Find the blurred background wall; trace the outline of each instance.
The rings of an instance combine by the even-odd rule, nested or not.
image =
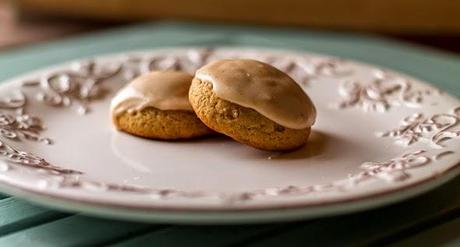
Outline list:
[[[17,7],[22,11],[31,12],[37,12],[64,17],[90,18],[97,20],[120,21],[133,21],[163,18],[172,18],[217,21],[228,21],[242,23],[255,23],[279,25],[296,25],[325,28],[371,30],[394,32],[426,32],[435,33],[460,31],[460,1],[454,0],[317,0],[186,0],[16,0]]]
[[[7,44],[16,44],[30,40],[39,40],[51,37],[140,21],[169,19],[180,20],[189,20],[225,23],[250,24],[259,24],[275,26],[291,26],[330,30],[370,32],[375,32],[421,43],[438,45],[444,48],[459,51],[460,35],[460,1],[456,0],[306,0],[167,0],[6,0],[0,0],[0,37],[4,36],[8,32],[7,37],[0,38],[0,46]],[[10,33],[16,34],[14,38]]]

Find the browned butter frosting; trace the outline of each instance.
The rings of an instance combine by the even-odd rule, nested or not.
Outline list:
[[[188,93],[193,76],[183,71],[154,71],[147,74],[141,75],[133,80],[118,92],[111,102],[111,106],[112,114],[115,115],[128,111],[138,111],[148,107],[153,107],[162,110],[182,110],[193,111],[188,99]]]
[[[293,79],[283,72],[268,64],[254,60],[248,59],[226,59],[212,62],[199,69],[196,73],[195,78],[199,80],[212,83],[213,87],[213,92],[220,98],[231,102],[254,110],[271,120],[283,126],[294,129],[302,129],[310,127],[314,124],[316,117],[316,110],[311,100],[303,90]]]

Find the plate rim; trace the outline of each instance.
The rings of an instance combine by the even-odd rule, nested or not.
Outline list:
[[[307,205],[296,207],[284,207],[264,209],[246,210],[232,210],[226,211],[214,210],[176,210],[169,208],[165,210],[161,209],[128,207],[118,207],[111,204],[110,205],[56,197],[43,193],[35,193],[35,191],[8,185],[0,180],[0,190],[14,193],[14,196],[36,204],[63,211],[81,213],[87,215],[111,219],[116,219],[140,222],[156,223],[207,224],[234,224],[249,223],[253,224],[273,222],[279,222],[298,221],[308,219],[320,218],[326,216],[333,216],[376,209],[395,204],[427,193],[447,183],[457,177],[460,173],[460,161],[455,168],[442,175],[431,177],[405,190],[401,190],[396,193],[383,193],[375,197],[362,198],[345,202],[340,202],[321,207],[321,205]]]
[[[378,198],[384,198],[392,194],[406,190],[411,190],[420,186],[433,183],[432,181],[445,177],[455,178],[460,172],[460,162],[440,172],[435,173],[422,180],[409,184],[377,193],[372,193],[368,195],[360,195],[350,198],[337,199],[333,201],[304,202],[290,203],[289,206],[273,206],[260,208],[256,206],[249,208],[233,208],[221,207],[217,210],[204,207],[200,208],[195,208],[189,207],[187,210],[182,207],[176,209],[170,206],[164,207],[153,204],[145,207],[139,205],[128,208],[126,204],[106,203],[98,203],[94,201],[78,199],[64,196],[65,195],[55,196],[44,193],[40,196],[47,197],[51,197],[55,199],[66,198],[64,201],[76,202],[95,205],[95,206],[108,207],[116,205],[114,208],[136,210],[156,210],[160,212],[202,212],[211,213],[216,212],[223,213],[245,212],[252,213],[256,211],[267,211],[287,209],[312,208],[327,205],[334,205],[346,203],[353,203],[358,201],[367,200]],[[180,46],[176,47],[161,47],[149,49],[131,50],[127,50],[123,52],[106,53],[82,58],[74,59],[35,70],[27,72],[18,76],[3,81],[2,86],[32,74],[36,74],[72,63],[78,61],[82,61],[106,57],[117,56],[121,56],[125,54],[130,54],[157,51],[198,49],[204,48],[197,46]],[[325,57],[342,58],[338,56],[307,51],[299,49],[283,49],[263,47],[240,46],[236,47],[228,46],[215,46],[215,48],[227,50],[229,49],[236,50],[254,50],[264,52],[289,53],[299,52],[316,56]],[[344,58],[348,61],[361,65],[376,66],[369,63],[358,61],[354,59]],[[23,188],[18,188],[26,193],[41,195],[40,190],[30,190]],[[0,181],[0,188],[5,187],[16,188],[18,185],[9,184],[4,181]],[[427,85],[438,89],[438,87],[427,82],[418,80],[417,84]],[[433,186],[426,190],[413,195],[414,196],[439,186],[441,184]],[[396,71],[398,73],[413,78],[412,76],[402,72]],[[448,96],[457,100],[459,98],[447,93]],[[387,69],[386,67],[376,65],[380,68]],[[387,70],[394,71],[392,68]],[[7,163],[2,160],[1,163]]]

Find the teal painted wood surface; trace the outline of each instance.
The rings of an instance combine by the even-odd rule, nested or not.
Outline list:
[[[17,199],[13,198],[9,198],[0,200],[0,237],[4,236],[8,234],[24,228],[25,227],[30,227],[62,218],[68,216],[68,214],[61,213],[51,210],[33,205]]]
[[[128,222],[115,221],[109,220],[102,220],[84,216],[75,215],[56,220],[43,224],[18,231],[0,238],[0,246],[7,246],[12,243],[19,246],[34,246],[38,247],[45,246],[76,246],[101,245],[121,239],[147,231],[151,231],[161,227],[161,226]]]
[[[421,234],[446,222],[454,222],[460,216],[460,177],[455,180],[429,193],[396,205],[351,215],[293,223],[261,225],[221,226],[180,226],[147,224],[101,219],[49,210],[6,195],[0,195],[0,246],[93,246],[102,245],[125,246],[287,246],[326,245],[356,246],[371,244],[384,244],[408,238],[416,234]],[[383,39],[378,37],[338,33],[314,32],[295,29],[275,29],[255,27],[221,26],[184,23],[162,22],[133,26],[64,40],[0,53],[0,81],[46,66],[74,59],[108,53],[171,46],[234,46],[267,47],[279,49],[292,49],[329,54],[372,63],[401,71],[428,81],[456,96],[460,96],[460,57],[452,55]]]
[[[240,244],[240,243],[252,238],[274,233],[289,226],[286,224],[274,224],[272,225],[235,226],[172,226],[168,228],[157,231],[147,233],[143,235],[133,238],[120,241],[112,246],[121,247],[133,247],[145,245],[147,243],[155,243],[161,246],[226,246]]]
[[[437,246],[452,247],[456,247],[460,246],[460,218],[455,219],[457,220],[453,220],[431,229],[427,230],[403,240],[396,244],[392,245],[393,247],[416,246]]]

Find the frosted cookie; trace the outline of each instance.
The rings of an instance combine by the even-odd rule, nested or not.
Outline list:
[[[284,73],[270,65],[254,60],[238,59],[220,60],[206,65],[197,71],[191,85],[189,93],[189,100],[196,114],[209,128],[226,135],[242,143],[264,150],[288,150],[298,148],[306,143],[310,133],[311,127],[315,123],[316,111],[312,102],[303,90],[294,80]]]
[[[192,78],[190,74],[178,71],[154,71],[136,78],[118,92],[111,102],[111,113],[113,122],[117,129],[135,135],[148,138],[171,140],[175,139],[190,138],[202,136],[213,132],[203,124],[197,117],[193,111],[188,99],[188,93]]]

